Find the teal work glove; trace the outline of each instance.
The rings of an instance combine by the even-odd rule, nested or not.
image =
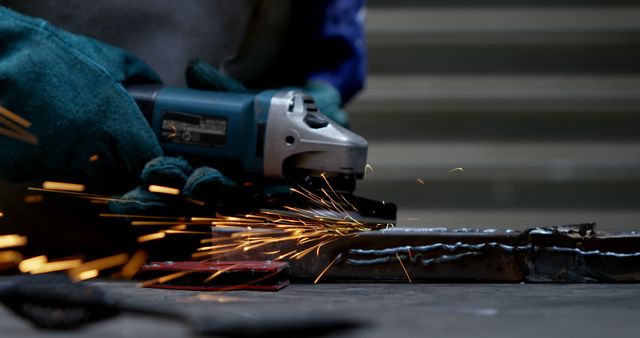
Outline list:
[[[33,125],[28,129],[38,140],[37,144],[29,144],[0,134],[0,176],[14,181],[51,180],[84,183],[91,189],[106,192],[126,191],[137,184],[140,171],[148,161],[162,154],[156,138],[135,103],[123,88],[123,84],[152,83],[161,81],[150,68],[127,52],[81,36],[77,36],[53,27],[45,21],[24,16],[0,6],[0,101],[3,107],[30,121]]]
[[[330,83],[319,81],[309,81],[303,89],[313,97],[320,112],[321,112],[331,119],[344,127],[349,127],[349,118],[345,111],[341,109],[342,100],[339,92]]]

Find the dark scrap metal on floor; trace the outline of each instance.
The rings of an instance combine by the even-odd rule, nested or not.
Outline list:
[[[302,316],[291,315],[286,318],[270,317],[248,320],[244,318],[222,320],[206,316],[197,318],[190,316],[185,312],[118,299],[103,289],[84,283],[75,283],[64,274],[51,273],[39,275],[19,275],[0,279],[0,301],[17,315],[28,320],[38,329],[59,330],[67,330],[76,329],[87,324],[112,318],[122,313],[139,314],[183,323],[190,327],[194,334],[223,337],[272,337],[284,334],[300,337],[317,337],[337,331],[353,329],[363,325],[362,321],[349,318],[306,315]]]

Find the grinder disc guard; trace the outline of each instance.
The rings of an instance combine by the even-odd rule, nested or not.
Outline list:
[[[299,208],[309,210],[328,218],[343,219],[350,219],[367,224],[376,224],[395,225],[396,221],[397,208],[394,203],[380,201],[364,198],[348,193],[340,193],[340,200],[333,198],[338,207],[337,209],[328,209],[322,206],[319,202],[308,199],[298,194],[292,193],[287,194],[274,194],[265,199],[262,205],[263,209],[280,210],[285,210],[289,207]]]
[[[289,167],[285,171],[288,184],[284,190],[279,190],[277,185],[264,189],[273,193],[263,193],[265,197],[261,204],[262,209],[285,210],[290,207],[308,210],[327,217],[337,219],[348,218],[364,223],[382,223],[392,225],[396,223],[397,208],[395,204],[356,196],[352,193],[356,188],[356,180],[363,177],[358,175],[330,173],[318,171]],[[331,203],[333,207],[328,207],[321,200]]]

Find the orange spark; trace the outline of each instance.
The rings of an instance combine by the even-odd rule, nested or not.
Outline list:
[[[246,286],[252,285],[260,282],[264,280],[272,277],[280,273],[280,271],[276,271],[271,273],[270,273],[259,278],[255,279],[243,284],[233,285],[225,287],[222,287],[218,290],[223,291],[231,291],[240,289]]]
[[[0,134],[32,145],[38,145],[38,138],[24,129],[31,126],[30,122],[5,108],[0,105]]]
[[[123,278],[128,279],[132,278],[139,270],[147,259],[148,255],[144,250],[138,250],[131,258],[123,267],[119,274],[119,276]]]
[[[235,264],[219,270],[204,280],[203,283],[207,283],[214,279],[220,275],[228,271],[236,268],[242,264],[240,262],[239,264]]]
[[[16,123],[25,128],[30,128],[31,126],[31,122],[27,120],[12,112],[6,108],[0,105],[0,115],[1,115],[11,120]]]
[[[369,164],[366,164],[364,169],[364,173],[366,177],[367,171],[368,169],[370,172],[374,172],[374,168]]]
[[[180,189],[163,186],[157,185],[149,185],[148,190],[151,192],[163,194],[178,195],[180,194]]]
[[[194,222],[204,222],[202,221],[208,222],[215,221],[219,219],[220,218],[214,218],[196,217],[191,217],[191,221]]]
[[[0,251],[0,263],[19,263],[22,259],[22,255],[18,252],[13,250],[8,250],[10,251]]]
[[[8,128],[0,126],[0,134],[5,136],[11,138],[33,145],[37,145],[39,141],[38,141],[37,137],[30,133],[24,130],[20,129],[16,129]],[[6,121],[3,122],[6,124],[11,124]],[[2,120],[1,116],[0,120]]]
[[[185,222],[178,221],[174,222],[172,221],[132,221],[131,224],[133,226],[139,226],[158,225],[167,225],[165,226],[178,225],[182,224]]]
[[[0,248],[7,248],[11,247],[22,246],[26,244],[27,242],[27,237],[14,234],[10,234],[12,235],[4,235],[0,236]]]
[[[161,239],[165,237],[166,235],[166,233],[161,231],[161,232],[154,233],[140,236],[137,239],[138,243],[140,243],[153,240]]]
[[[30,258],[24,260],[19,263],[19,269],[22,273],[26,273],[37,269],[41,267],[45,264],[46,264],[48,260],[46,256],[42,255]]]
[[[69,270],[77,267],[82,264],[82,259],[69,259],[67,260],[62,260],[45,263],[39,267],[28,272],[32,274],[39,274],[57,271]]]
[[[318,276],[314,281],[314,284],[317,284],[318,282],[326,273],[333,265],[338,259],[338,258],[342,256],[340,254],[336,256]]]
[[[29,187],[28,190],[33,191],[40,191],[45,192],[62,194],[76,196],[80,198],[88,199],[93,202],[98,201],[115,201],[130,202],[130,200],[121,199],[113,198],[109,196],[90,194],[79,192],[60,190],[45,189],[41,188]],[[39,195],[41,198],[43,196]],[[26,196],[25,199],[26,202]]]
[[[89,200],[91,204],[107,204],[110,202],[106,200],[91,199]]]
[[[204,206],[207,204],[203,201],[201,201],[193,198],[187,197],[186,196],[185,200],[196,205],[200,206]]]
[[[157,278],[151,280],[145,281],[139,284],[140,287],[147,287],[156,283],[160,284],[179,278],[188,274],[192,272],[190,271],[181,271],[175,273]]]
[[[94,270],[99,271],[115,267],[121,265],[125,264],[129,259],[129,255],[125,253],[115,255],[98,259],[91,261],[82,263],[81,265],[73,269],[68,272],[70,276],[83,280],[84,279],[79,277],[83,273],[87,271]]]
[[[31,204],[36,203],[40,203],[43,201],[44,197],[43,195],[38,194],[36,195],[26,195],[24,198],[25,203]]]
[[[89,270],[83,271],[74,276],[74,279],[80,281],[89,279],[97,277],[99,275],[99,271],[96,269],[93,269]]]
[[[55,182],[47,181],[42,184],[42,188],[48,190],[58,190],[67,191],[82,192],[85,190],[85,186],[81,184],[68,183],[64,182]]]
[[[166,234],[195,234],[210,235],[211,233],[212,232],[196,231],[178,230],[168,229],[170,230],[163,230],[162,232]]]
[[[396,255],[397,259],[401,266],[410,284],[412,281],[407,270],[404,265],[402,261],[402,260],[398,254],[397,252]]]

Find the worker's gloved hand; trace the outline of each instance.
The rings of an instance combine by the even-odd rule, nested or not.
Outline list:
[[[74,35],[51,26],[47,22],[18,14],[4,7],[0,7],[0,104],[14,113],[30,121],[33,125],[26,130],[38,138],[37,145],[29,144],[0,134],[0,177],[18,181],[35,180],[53,180],[83,183],[95,191],[114,192],[126,190],[136,185],[140,171],[146,162],[162,154],[157,140],[135,103],[123,88],[123,84],[161,82],[152,70],[129,53],[88,38]],[[7,124],[0,119],[0,132]]]
[[[340,94],[337,89],[327,82],[319,81],[311,81],[307,83],[303,89],[313,97],[317,106],[321,112],[339,124],[345,127],[349,127],[349,118],[346,112],[341,109],[342,100]]]
[[[245,93],[249,92],[241,83],[230,77],[222,73],[214,67],[199,59],[195,58],[190,60],[185,73],[188,86],[193,88],[206,90]],[[309,81],[304,88],[290,87],[286,89],[303,90],[310,94],[315,100],[319,110],[334,121],[345,127],[349,126],[349,119],[347,115],[341,108],[341,97],[339,92],[329,83],[322,81]]]
[[[233,203],[233,196],[237,196],[237,183],[223,175],[220,171],[205,166],[193,169],[187,161],[181,158],[162,156],[149,161],[144,168],[141,175],[142,185],[127,193],[110,203],[110,207],[113,212],[119,214],[142,214],[146,213],[157,214],[171,213],[175,209],[182,212],[186,210],[183,204],[192,202],[201,203],[206,203],[211,213],[219,207],[218,203],[225,202]],[[152,185],[172,188],[180,191],[179,195],[151,192],[148,186]]]

